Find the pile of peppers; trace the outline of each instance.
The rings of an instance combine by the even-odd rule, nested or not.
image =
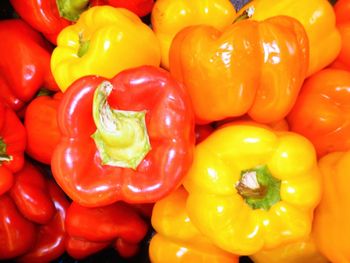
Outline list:
[[[350,0],[327,1],[261,0],[240,1],[218,0],[5,0],[0,7],[0,185],[0,260],[18,262],[106,262],[111,255],[120,262],[185,263],[217,262],[224,263],[252,262],[257,263],[350,263],[350,192],[348,188],[350,167]]]

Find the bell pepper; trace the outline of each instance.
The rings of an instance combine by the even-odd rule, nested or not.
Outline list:
[[[314,238],[311,236],[308,238],[285,244],[273,249],[267,250],[262,250],[249,257],[255,263],[308,263],[330,263],[318,250],[315,243]]]
[[[345,69],[350,71],[350,44],[349,46],[350,38],[350,19],[349,15],[350,9],[350,0],[339,0],[334,4],[334,9],[336,17],[337,28],[338,28],[342,39],[341,43],[341,49],[339,54],[335,61],[332,63],[331,67]]]
[[[179,185],[191,164],[193,151],[195,142],[193,113],[189,97],[182,84],[174,80],[170,74],[163,69],[151,66],[143,66],[123,71],[110,80],[95,76],[86,76],[75,82],[64,94],[58,110],[58,125],[62,135],[61,139],[54,152],[52,159],[52,172],[57,182],[71,199],[82,205],[95,207],[110,204],[118,200],[123,200],[130,203],[151,203],[165,196]]]
[[[151,15],[151,20],[152,28],[160,42],[161,54],[161,66],[167,69],[169,68],[169,50],[173,39],[178,32],[185,27],[194,25],[205,24],[215,27],[221,30],[225,27],[231,24],[236,13],[233,4],[228,0],[211,0],[207,1],[197,0],[157,0],[153,8]]]
[[[297,100],[287,118],[291,130],[301,134],[309,139],[314,145],[319,158],[320,157],[330,152],[350,149],[350,139],[349,108],[348,108],[350,96],[348,91],[350,86],[350,72],[339,69],[325,69],[315,74],[306,80],[304,84]]]
[[[49,193],[46,179],[43,172],[37,167],[33,164],[28,161],[26,161],[23,168],[18,172],[15,175],[14,183],[10,191],[11,198],[13,199],[20,212],[28,219],[36,223],[41,224],[45,224],[49,222],[54,215],[56,210]]]
[[[111,242],[110,241],[98,242],[90,241],[83,238],[80,238],[72,237],[68,235],[67,237],[66,246],[66,251],[68,255],[77,260],[81,260],[86,258],[110,246]]]
[[[53,217],[47,224],[41,225],[38,228],[38,234],[37,239],[34,245],[31,250],[27,253],[16,259],[16,262],[20,262],[27,263],[25,262],[36,263],[51,262],[55,260],[61,256],[65,251],[66,245],[65,247],[66,238],[65,223],[66,211],[69,206],[69,202],[66,198],[64,193],[57,185],[53,180],[47,180],[48,189],[51,198],[54,203],[56,211]]]
[[[350,262],[350,255],[349,244],[350,228],[349,224],[350,216],[350,210],[348,208],[350,204],[349,179],[350,168],[349,164],[350,158],[350,151],[340,151],[338,152],[333,152],[326,155],[319,160],[319,165],[322,176],[322,183],[323,189],[321,201],[315,212],[314,227],[314,235],[316,243],[321,253],[322,253],[328,258],[330,262],[337,262],[341,263]]]
[[[214,131],[214,127],[210,124],[207,124],[203,125],[197,125],[195,126],[196,144],[200,143],[202,141],[206,138]]]
[[[270,18],[261,22],[250,20],[239,21],[220,31],[211,26],[203,25],[188,27],[178,33],[172,43],[169,56],[171,74],[184,83],[190,95],[198,124],[202,124],[220,120],[230,117],[238,117],[247,113],[252,119],[258,122],[267,123],[281,120],[285,117],[295,102],[306,73],[308,62],[308,42],[306,34],[301,24],[291,17],[281,16]]]
[[[24,164],[24,153],[26,145],[26,131],[23,125],[15,113],[0,99],[0,195],[1,195],[9,190],[13,184],[14,181],[13,174],[21,170]]]
[[[18,211],[16,206],[12,199],[6,194],[2,194],[4,195],[0,195],[0,260],[11,259],[21,255],[25,253],[31,249],[36,240],[36,232],[37,230],[35,225],[27,219]]]
[[[26,152],[29,156],[38,161],[45,164],[50,165],[54,149],[58,143],[61,135],[57,123],[57,113],[58,107],[63,95],[63,92],[56,92],[53,96],[47,95],[43,95],[35,98],[28,104],[25,112],[24,121],[27,137]]]
[[[141,17],[143,17],[151,13],[154,4],[154,0],[131,0],[133,1],[127,0],[90,0],[90,2],[91,6],[100,5],[109,5],[115,7],[121,8],[125,8],[133,12],[137,15]]]
[[[309,76],[328,66],[338,55],[341,47],[341,39],[340,34],[336,26],[335,14],[332,6],[328,0],[314,0],[304,1],[284,0],[277,2],[274,0],[253,0],[243,7],[237,14],[235,19],[239,19],[239,17],[247,17],[251,19],[261,21],[274,16],[283,15],[292,17],[298,20],[304,27],[308,37],[309,43],[309,62],[307,76]]]
[[[109,6],[95,6],[83,12],[76,23],[67,27],[61,31],[58,37],[57,46],[54,50],[51,57],[51,67],[55,80],[62,91],[65,91],[73,82],[81,77],[88,75],[98,75],[103,77],[110,78],[125,69],[145,65],[151,65],[158,66],[160,63],[160,50],[158,41],[152,30],[145,24],[140,19],[137,15],[126,9],[116,8]]]
[[[186,204],[186,208],[190,218],[194,225],[217,246],[229,252],[240,255],[251,255],[263,249],[272,249],[284,243],[295,241],[310,235],[314,209],[318,203],[321,195],[319,170],[313,145],[304,137],[296,133],[285,131],[275,131],[265,126],[233,124],[217,130],[196,146],[193,163],[184,181],[184,185],[189,194]]]
[[[0,39],[6,40],[0,42],[0,79],[0,93],[2,98],[9,104],[12,109],[17,110],[32,99],[41,87],[44,87],[51,90],[57,90],[58,88],[51,73],[50,66],[51,49],[40,34],[20,19],[0,20]]]
[[[209,239],[200,233],[190,219],[186,210],[186,201],[188,193],[181,187],[164,198],[156,202],[154,208],[152,216],[152,225],[157,233],[152,238],[149,245],[149,255],[152,263],[158,263],[193,262],[200,263],[208,262],[213,263],[238,263],[238,256],[229,253],[220,249],[211,243]]]

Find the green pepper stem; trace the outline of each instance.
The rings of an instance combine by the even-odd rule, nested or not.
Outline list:
[[[56,3],[61,17],[73,22],[77,21],[81,13],[87,9],[89,5],[89,0],[56,0]]]
[[[271,206],[281,200],[280,195],[280,187],[281,181],[272,176],[272,175],[266,166],[259,166],[252,169],[246,170],[241,172],[241,177],[235,187],[239,195],[243,196],[242,197],[249,206],[254,209],[261,209],[269,210]]]
[[[1,164],[5,161],[9,162],[10,161],[13,159],[11,155],[8,155],[6,151],[7,149],[7,147],[3,139],[1,137],[0,139],[0,164]]]
[[[146,111],[127,111],[111,109],[107,101],[107,99],[113,88],[112,83],[105,81],[95,90],[93,101],[93,117],[97,130],[92,136],[99,152],[103,165],[108,165],[120,167],[136,169],[140,163],[151,149],[145,121]]]

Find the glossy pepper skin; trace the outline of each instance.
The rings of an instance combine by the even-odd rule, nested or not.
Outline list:
[[[350,80],[350,72],[345,70],[328,68],[318,72],[306,80],[304,84],[297,100],[287,118],[291,130],[303,135],[309,139],[314,145],[319,158],[320,157],[333,151],[338,151],[350,149],[350,141],[349,137],[350,131],[349,118]]]
[[[253,120],[264,123],[268,123],[281,120],[285,117],[293,105],[296,99],[306,74],[308,62],[308,42],[306,34],[301,24],[295,19],[284,16],[280,16],[267,19],[261,22],[250,20],[239,21],[220,31],[211,26],[204,25],[188,27],[179,32],[172,43],[169,57],[171,74],[184,83],[191,97],[197,123],[201,124],[224,119],[230,117],[238,117],[247,113]]]
[[[50,66],[51,49],[40,34],[23,21],[19,19],[0,20],[0,39],[7,39],[0,42],[0,72],[1,83],[0,88],[0,93],[3,98],[10,106],[13,110],[19,110],[26,102],[30,101],[41,87],[44,87],[51,90],[57,90],[58,88],[51,73]]]
[[[69,202],[66,198],[64,193],[53,180],[48,180],[48,188],[50,196],[55,206],[56,211],[54,215],[48,223],[38,226],[38,233],[36,241],[34,245],[29,252],[16,259],[17,262],[21,262],[25,263],[27,262],[36,263],[51,262],[55,260],[61,256],[65,251],[66,245],[65,247],[66,239],[65,222],[66,212],[69,206]]]
[[[54,50],[51,57],[51,67],[55,80],[62,91],[65,91],[73,82],[81,77],[88,75],[98,75],[103,77],[110,78],[125,69],[143,65],[151,65],[158,66],[160,63],[160,50],[158,41],[152,30],[145,24],[140,19],[137,15],[126,9],[116,8],[109,6],[95,6],[82,13],[80,17],[76,23],[67,27],[59,33],[57,46]]]
[[[37,230],[34,223],[25,218],[18,210],[15,204],[8,194],[0,195],[0,260],[11,259],[21,255],[29,251],[32,247],[36,240],[36,232]]]
[[[94,76],[87,76],[75,82],[64,95],[58,111],[58,125],[63,135],[53,154],[52,167],[53,174],[57,182],[71,199],[85,206],[98,206],[110,204],[118,200],[122,200],[132,203],[151,203],[163,197],[178,186],[185,175],[191,163],[195,141],[193,113],[190,100],[183,86],[172,78],[170,74],[163,69],[151,66],[143,66],[123,71],[110,80]],[[114,122],[121,123],[118,127],[114,126]]]
[[[205,1],[199,0],[157,0],[154,5],[151,15],[151,20],[152,28],[159,40],[161,51],[161,61],[162,67],[169,69],[169,50],[173,39],[180,30],[188,26],[203,24],[211,25],[221,30],[225,27],[231,24],[236,13],[233,4],[228,0],[209,0]]]
[[[61,92],[56,92],[53,96],[47,95],[43,95],[35,98],[28,104],[25,112],[24,121],[27,137],[26,152],[29,156],[38,161],[50,166],[53,152],[61,137],[57,122],[57,112],[59,104],[62,99],[63,93]]]
[[[203,263],[207,262],[226,263],[238,263],[238,256],[229,253],[216,247],[208,238],[202,235],[191,221],[186,210],[186,200],[188,195],[185,188],[181,187],[164,198],[156,202],[154,208],[152,216],[152,225],[157,233],[151,238],[149,249],[149,255],[152,263],[161,263],[190,262]]]
[[[349,46],[350,40],[350,19],[349,15],[350,9],[350,0],[338,0],[334,6],[334,9],[336,17],[337,27],[340,33],[342,41],[341,49],[339,54],[335,61],[332,63],[331,67],[345,69],[350,71],[350,44]]]
[[[306,2],[302,1],[286,0],[280,1],[277,3],[273,0],[253,0],[242,8],[237,14],[236,19],[249,9],[249,17],[254,20],[262,21],[271,17],[281,15],[290,16],[296,19],[302,24],[306,31],[309,41],[310,52],[309,53],[309,62],[307,76],[317,72],[330,64],[337,56],[341,47],[341,38],[338,30],[336,27],[336,23],[335,14],[332,5],[326,0],[311,0]]]
[[[9,108],[4,102],[0,100],[0,195],[8,191],[12,186],[14,181],[13,174],[21,170],[24,164],[24,153],[26,145],[26,130],[14,111]]]
[[[10,190],[10,195],[13,200],[21,213],[28,219],[36,223],[41,224],[45,224],[49,222],[54,215],[56,210],[49,193],[48,188],[47,182],[44,174],[39,168],[32,164],[28,161],[26,161],[23,167],[20,171],[15,174],[14,184]]]
[[[323,181],[323,192],[321,201],[315,213],[314,226],[314,234],[316,243],[320,251],[332,262],[343,263],[350,262],[350,255],[348,238],[350,233],[350,228],[348,223],[350,218],[350,210],[344,208],[349,207],[350,201],[350,194],[347,186],[349,181],[349,167],[350,155],[349,151],[344,151],[340,152],[333,152],[326,155],[320,159],[319,164]]]
[[[126,0],[90,0],[90,2],[91,6],[100,5],[109,5],[115,7],[121,8],[125,8],[133,12],[137,15],[141,17],[145,16],[151,13],[154,4],[154,0],[132,0],[134,1]]]
[[[305,138],[298,134],[284,131],[274,131],[269,128],[250,125],[233,124],[218,129],[202,142],[196,146],[193,164],[184,181],[184,185],[189,194],[186,204],[186,209],[193,224],[217,246],[229,252],[241,255],[248,255],[253,254],[263,249],[271,249],[284,243],[307,237],[310,233],[313,216],[313,211],[319,201],[321,192],[320,185],[320,176],[317,164],[315,151],[311,143]]]
[[[276,248],[268,250],[262,250],[255,254],[249,257],[255,263],[282,263],[280,262],[289,263],[325,263],[330,263],[319,251],[312,236],[308,237],[308,238],[293,242],[287,243]]]
[[[66,252],[73,258],[77,260],[81,260],[87,258],[87,257],[96,253],[110,246],[111,242],[110,241],[98,242],[90,241],[83,238],[80,238],[72,237],[68,235],[67,237],[66,246]]]

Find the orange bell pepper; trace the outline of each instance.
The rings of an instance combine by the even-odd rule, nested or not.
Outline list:
[[[156,203],[153,210],[152,219],[152,224],[157,232],[151,239],[149,249],[149,255],[152,263],[179,263],[183,262],[210,263],[238,263],[238,256],[232,254],[218,248],[212,244],[210,240],[201,234],[192,223],[186,211],[186,201],[188,194],[184,188],[180,187],[174,192]]]
[[[295,101],[306,74],[308,62],[308,40],[304,29],[298,21],[289,17],[281,16],[271,18],[261,22],[250,20],[243,20],[226,27],[224,31],[220,31],[211,26],[203,25],[188,27],[180,31],[173,40],[169,55],[170,71],[176,78],[184,83],[191,97],[197,123],[207,123],[227,118],[240,116],[246,113],[255,121],[269,123],[283,119],[288,113]]]
[[[323,180],[323,191],[321,201],[315,213],[314,224],[314,234],[316,243],[319,249],[331,262],[338,263],[346,263],[350,262],[350,243],[349,239],[350,233],[350,208],[350,193],[349,189],[350,173],[350,151],[344,152],[334,152],[327,155],[320,159],[319,164]]]
[[[336,16],[337,27],[338,27],[341,36],[342,42],[341,48],[340,52],[338,56],[331,66],[335,68],[339,68],[343,69],[350,70],[350,15],[349,17],[350,11],[350,0],[338,0],[335,5],[334,9]]]
[[[350,94],[349,90],[350,86],[350,72],[339,69],[324,69],[307,79],[303,86],[300,94],[293,108],[287,118],[291,130],[301,134],[309,139],[314,144],[319,158],[320,157],[332,151],[340,151],[350,149],[350,107],[349,109]]]
[[[336,27],[336,22],[334,10],[328,0],[310,0],[306,1],[284,0],[280,1],[272,0],[253,0],[241,9],[236,18],[242,15],[247,16],[255,20],[261,21],[270,17],[280,15],[284,15],[292,17],[298,20],[305,27],[310,44],[309,63],[307,77],[330,64],[337,56],[341,47],[341,38],[338,30]]]
[[[169,69],[169,50],[173,39],[180,30],[188,26],[194,25],[205,24],[213,26],[219,29],[222,29],[232,23],[236,12],[232,3],[228,0],[205,0],[207,1],[199,0],[157,0],[152,11],[151,18],[152,28],[160,42],[161,52],[161,63],[164,68]]]

